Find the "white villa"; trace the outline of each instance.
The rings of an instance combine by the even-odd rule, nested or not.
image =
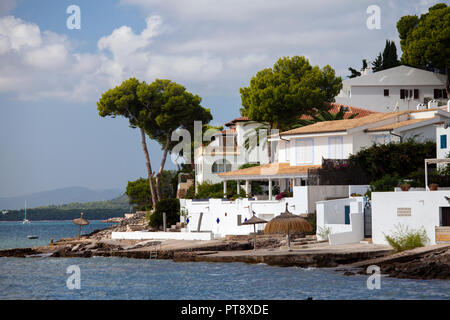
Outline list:
[[[343,81],[343,87],[339,95],[335,98],[335,102],[359,107],[374,111],[381,112],[407,111],[416,109],[417,105],[422,104],[427,105],[429,100],[436,100],[446,105],[447,99],[447,93],[445,88],[446,80],[445,75],[406,66],[400,66],[373,73],[369,73],[361,76],[349,79]]]
[[[181,205],[189,220],[184,232],[207,233],[212,237],[222,237],[228,235],[247,234],[251,231],[249,226],[241,226],[241,222],[251,218],[253,212],[260,218],[269,220],[283,212],[286,202],[290,211],[295,214],[317,213],[317,227],[331,229],[330,244],[336,244],[362,241],[365,234],[365,225],[364,212],[365,202],[362,196],[367,190],[368,185],[308,185],[308,170],[320,167],[323,159],[347,159],[350,155],[358,152],[361,148],[370,146],[374,143],[382,143],[412,137],[422,140],[437,140],[436,127],[450,121],[450,113],[447,107],[430,109],[389,113],[376,113],[361,118],[321,122],[281,133],[269,138],[278,144],[274,162],[267,164],[244,169],[225,172],[217,174],[224,180],[224,195],[226,191],[226,181],[236,179],[238,191],[243,187],[247,194],[251,195],[250,182],[254,180],[266,180],[270,188],[268,199],[243,198],[232,201],[227,199],[191,200],[181,200]],[[276,183],[283,190],[293,190],[293,196],[275,199],[271,189]],[[373,230],[378,230],[375,224],[378,220],[373,218]],[[428,220],[433,223],[433,228],[437,226],[435,220]]]
[[[244,147],[245,141],[252,133],[257,134],[263,139],[264,131],[260,132],[255,132],[262,124],[251,121],[248,117],[239,117],[225,124],[228,128],[213,136],[212,142],[206,146],[203,145],[195,149],[194,159],[195,165],[195,178],[196,186],[204,182],[218,183],[224,180],[222,173],[238,170],[241,165],[249,163],[269,164],[267,145],[260,145],[249,151]],[[335,103],[331,103],[330,113],[337,113],[343,109],[345,118],[352,116],[356,118],[361,118],[376,113],[368,110]],[[270,162],[272,163],[276,158],[276,152],[274,152]],[[277,150],[277,143],[275,140],[272,144],[275,150]],[[301,118],[308,119],[309,117],[305,116]]]

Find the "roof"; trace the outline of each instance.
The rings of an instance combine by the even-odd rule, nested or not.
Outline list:
[[[365,109],[355,107],[342,104],[340,104],[333,102],[334,103],[330,103],[331,107],[328,111],[334,114],[338,113],[341,109],[343,107],[348,109],[344,116],[345,119],[349,118],[351,115],[356,114],[355,118],[359,118],[372,114],[377,113],[374,111],[372,111]],[[225,124],[225,126],[229,127],[234,125],[237,122],[242,122],[251,121],[251,119],[247,117],[238,117]],[[299,118],[302,119],[312,119],[312,117],[308,115],[304,115]]]
[[[309,169],[315,169],[320,167],[320,165],[291,166],[289,163],[280,163],[277,162],[248,168],[217,174],[222,178],[244,176],[265,176],[288,175],[299,175],[306,174]]]
[[[290,130],[280,133],[280,135],[286,135],[309,134],[316,133],[339,132],[344,131],[361,126],[372,123],[389,119],[409,112],[392,112],[390,113],[377,113],[366,116],[362,118],[346,119],[342,120],[324,121]]]
[[[358,86],[407,86],[416,85],[445,86],[446,81],[446,77],[445,75],[428,71],[407,66],[402,65],[397,67],[392,68],[345,80],[343,82],[343,87]]]
[[[230,128],[232,129],[226,129],[221,131],[220,133],[223,134],[228,135],[232,135],[236,134],[236,129],[234,128]]]
[[[368,129],[367,132],[371,132],[388,131],[403,127],[422,122],[424,122],[428,121],[434,118],[424,118],[420,119],[413,119],[397,122],[390,124],[374,128]]]
[[[236,118],[225,124],[225,126],[229,127],[233,125],[237,122],[238,122],[242,121],[241,122],[249,121],[251,120],[247,117],[240,117]]]
[[[377,112],[361,108],[353,107],[348,105],[335,103],[333,102],[334,103],[330,103],[331,107],[331,108],[327,111],[333,114],[337,114],[341,109],[341,108],[345,108],[349,111],[345,111],[344,115],[344,119],[348,119],[350,117],[355,114],[354,118],[360,118],[364,117],[368,115],[377,113]],[[309,120],[313,118],[312,117],[308,115],[304,115],[299,118],[302,119]]]

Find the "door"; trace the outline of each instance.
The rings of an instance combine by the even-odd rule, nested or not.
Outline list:
[[[364,208],[364,237],[367,238],[371,238],[372,236],[372,232],[371,213],[371,209],[370,205],[366,205]]]
[[[350,224],[350,206],[346,205],[345,208],[345,223],[346,225]]]
[[[440,226],[450,226],[450,207],[442,207],[441,210],[441,222]]]

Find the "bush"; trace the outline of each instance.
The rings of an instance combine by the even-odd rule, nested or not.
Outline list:
[[[358,164],[366,171],[371,181],[373,181],[388,174],[392,176],[406,177],[411,173],[423,168],[424,164],[424,159],[436,157],[436,143],[432,141],[418,142],[413,137],[401,143],[397,142],[392,142],[387,144],[375,145],[361,150],[355,155],[350,156],[349,160]]]
[[[429,239],[424,228],[423,227],[417,230],[409,230],[408,227],[404,227],[400,225],[396,225],[396,231],[391,235],[386,235],[385,233],[385,238],[392,247],[398,252],[413,249],[417,247],[421,247],[425,246]]]
[[[372,192],[389,191],[393,191],[395,187],[397,187],[402,180],[397,176],[392,176],[389,174],[387,174],[380,179],[372,182],[370,186],[370,191]]]
[[[155,212],[150,216],[149,223],[151,227],[157,228],[163,225],[163,212],[166,212],[166,221],[168,228],[173,224],[175,224],[180,221],[180,204],[178,199],[163,199],[156,204]]]
[[[213,184],[209,182],[204,182],[198,185],[198,192],[194,198],[200,199],[215,198],[223,198],[223,183]],[[227,181],[227,198],[233,198],[242,197],[242,198],[246,196],[245,190],[241,189],[239,196],[237,193],[237,181]]]

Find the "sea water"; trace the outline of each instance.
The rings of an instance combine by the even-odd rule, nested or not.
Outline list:
[[[381,277],[380,289],[369,290],[367,286],[368,275],[345,276],[333,269],[324,269],[268,266],[263,264],[252,265],[241,263],[214,263],[190,262],[176,263],[170,260],[160,260],[94,257],[85,258],[0,258],[0,299],[184,299],[305,299],[309,297],[316,299],[450,299],[450,281],[442,280],[412,280]],[[73,236],[76,230],[67,223],[55,222],[41,222],[35,224],[35,234],[53,238]],[[6,225],[0,222],[0,240],[9,243],[30,243],[26,241],[17,239],[19,233],[27,235],[20,224]],[[74,273],[66,273],[71,265],[79,269],[80,289],[70,289],[66,282]],[[91,228],[95,229],[101,226],[92,224]],[[16,237],[14,241],[6,240],[10,237]]]

